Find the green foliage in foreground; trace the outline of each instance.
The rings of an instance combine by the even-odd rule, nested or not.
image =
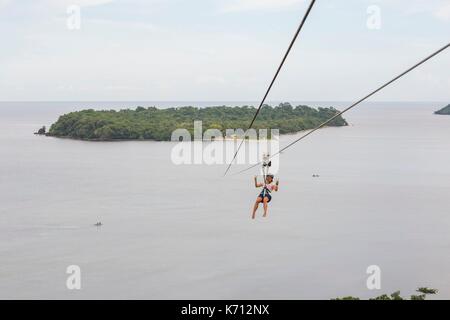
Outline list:
[[[425,287],[421,287],[416,290],[416,291],[421,294],[415,295],[410,295],[409,300],[425,300],[427,295],[433,294],[437,294],[438,290],[436,289],[429,288]],[[400,295],[400,291],[396,291],[390,295],[384,294],[368,300],[408,300],[408,299],[403,297]],[[358,297],[348,296],[344,297],[338,298],[332,300],[360,300]]]
[[[246,129],[257,109],[249,106],[237,107],[220,106],[203,108],[187,107],[160,109],[153,107],[145,108],[139,107],[135,110],[126,109],[118,111],[112,110],[95,111],[91,109],[68,113],[60,117],[50,128],[49,135],[53,136],[89,140],[111,140],[134,139],[170,140],[172,132],[176,129],[181,128],[188,129],[193,135],[194,120],[203,120],[203,131],[210,129],[220,129],[224,135],[226,129]],[[281,134],[292,133],[312,128],[334,116],[339,111],[331,107],[315,109],[307,106],[300,106],[294,107],[287,103],[283,103],[276,107],[272,107],[267,105],[263,106],[253,127],[257,129],[279,129]],[[340,116],[331,122],[328,126],[344,126],[348,123]]]
[[[440,110],[436,111],[435,114],[444,115],[450,115],[450,104]]]

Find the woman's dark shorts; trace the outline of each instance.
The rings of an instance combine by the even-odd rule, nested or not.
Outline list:
[[[270,194],[267,192],[266,191],[264,195],[264,192],[261,192],[258,197],[262,199],[260,200],[263,201],[265,196],[266,197],[268,198],[268,202],[270,202],[272,198]]]

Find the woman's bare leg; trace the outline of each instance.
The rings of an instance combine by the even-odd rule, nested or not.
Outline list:
[[[268,199],[269,201],[268,197],[264,197],[263,204],[264,208],[264,212],[263,217],[266,217],[267,216],[268,206]]]
[[[260,201],[261,203],[261,199],[262,198],[258,197],[254,205],[252,215],[252,219],[255,219],[256,212],[258,208]]]

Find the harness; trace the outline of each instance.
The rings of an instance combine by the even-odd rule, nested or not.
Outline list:
[[[269,169],[271,166],[270,156],[271,155],[267,154],[263,156],[262,170],[263,176],[263,184],[264,182],[263,188],[261,194],[263,198],[267,195],[265,194],[270,194],[271,192],[271,191],[267,186],[266,182],[266,178],[268,174]]]

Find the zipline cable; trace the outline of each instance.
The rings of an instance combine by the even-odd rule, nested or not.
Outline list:
[[[290,147],[312,134],[312,133],[325,126],[332,121],[343,114],[348,111],[375,94],[402,77],[432,58],[445,50],[450,47],[450,42],[448,44],[436,51],[408,69],[391,80],[387,82],[378,88],[359,100],[321,124],[298,138],[274,154],[270,156],[270,159],[279,154],[280,154]],[[236,173],[235,175],[242,173],[251,169],[261,164],[263,162],[258,162],[258,163]]]
[[[283,66],[296,40],[307,19],[314,4],[317,0],[312,0],[293,38],[291,41],[289,46],[276,72],[258,108],[255,113],[251,122],[248,128],[245,133],[251,129],[265,101]],[[245,134],[244,135],[238,147],[238,148],[233,157],[224,174],[224,176],[227,174],[241,147],[245,139]]]

